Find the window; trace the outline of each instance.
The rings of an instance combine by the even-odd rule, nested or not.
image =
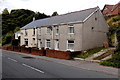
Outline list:
[[[59,32],[59,28],[60,27],[56,26],[56,34],[60,33]]]
[[[68,40],[68,46],[67,50],[74,50],[74,41],[72,40]]]
[[[25,30],[25,36],[27,36],[28,35],[26,29]]]
[[[95,16],[95,21],[97,21],[97,18]]]
[[[28,39],[26,37],[24,40],[26,46],[28,46]]]
[[[41,35],[41,28],[38,28],[38,35]]]
[[[35,44],[35,38],[33,38],[33,44]]]
[[[69,33],[74,33],[74,27],[71,23],[71,25],[69,25]]]
[[[48,40],[50,39],[46,40],[46,48],[50,48],[50,40]]]
[[[52,27],[50,26],[48,27],[47,28],[47,33],[51,33]]]
[[[35,28],[33,28],[33,35],[35,35]]]
[[[107,8],[103,9],[106,10],[107,10]]]

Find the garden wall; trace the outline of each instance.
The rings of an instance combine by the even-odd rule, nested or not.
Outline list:
[[[46,52],[46,56],[49,57],[57,58],[62,59],[72,59],[71,54],[71,52],[69,51],[61,51],[49,49],[47,47]]]

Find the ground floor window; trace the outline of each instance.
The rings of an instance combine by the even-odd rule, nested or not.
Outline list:
[[[26,46],[28,46],[28,39],[26,37],[24,40]]]
[[[46,48],[50,48],[50,40],[48,38],[46,41]]]
[[[67,45],[67,47],[68,45],[67,50],[74,50],[74,41],[72,40],[68,40]]]

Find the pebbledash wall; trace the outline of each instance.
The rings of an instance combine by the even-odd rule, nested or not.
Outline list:
[[[59,24],[55,24],[47,26],[33,26],[32,28],[22,29],[21,30],[21,46],[25,44],[25,39],[28,39],[28,43],[27,47],[36,47],[40,48],[44,47],[45,48],[49,48],[45,46],[48,44],[47,43],[47,40],[50,40],[50,49],[56,49],[56,44],[58,44],[57,47],[58,47],[57,50],[65,51],[69,50],[74,51],[79,51],[89,49],[96,47],[104,46],[102,45],[104,44],[102,43],[107,42],[107,38],[108,26],[100,10],[101,9],[95,8],[97,9],[88,16],[81,22],[82,21],[63,23]],[[73,41],[74,41],[72,47],[73,45],[73,49],[68,49],[68,40]],[[74,29],[74,33],[70,33],[70,25],[72,25]],[[35,35],[33,35],[34,33],[34,29],[35,31]],[[25,32],[27,32],[27,35],[25,35]],[[58,34],[57,31],[57,27],[58,29]],[[50,28],[47,27],[51,26],[50,27]],[[58,43],[55,42],[57,41]]]

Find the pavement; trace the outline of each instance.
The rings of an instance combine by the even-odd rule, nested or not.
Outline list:
[[[52,58],[44,56],[39,56],[28,54],[17,52],[2,50],[4,51],[13,53],[17,54],[16,53],[20,55],[25,56],[33,57],[40,60],[44,61],[53,62],[66,65],[66,66],[75,67],[73,68],[77,67],[75,68],[82,70],[80,69],[85,70],[86,70],[94,72],[100,73],[116,76],[118,76],[118,71],[120,71],[116,68],[110,67],[99,65],[99,63],[89,62],[90,61],[76,60],[68,60],[60,59]],[[90,73],[89,71],[88,73]],[[96,73],[92,73],[94,74]],[[74,74],[74,71],[73,72]]]

